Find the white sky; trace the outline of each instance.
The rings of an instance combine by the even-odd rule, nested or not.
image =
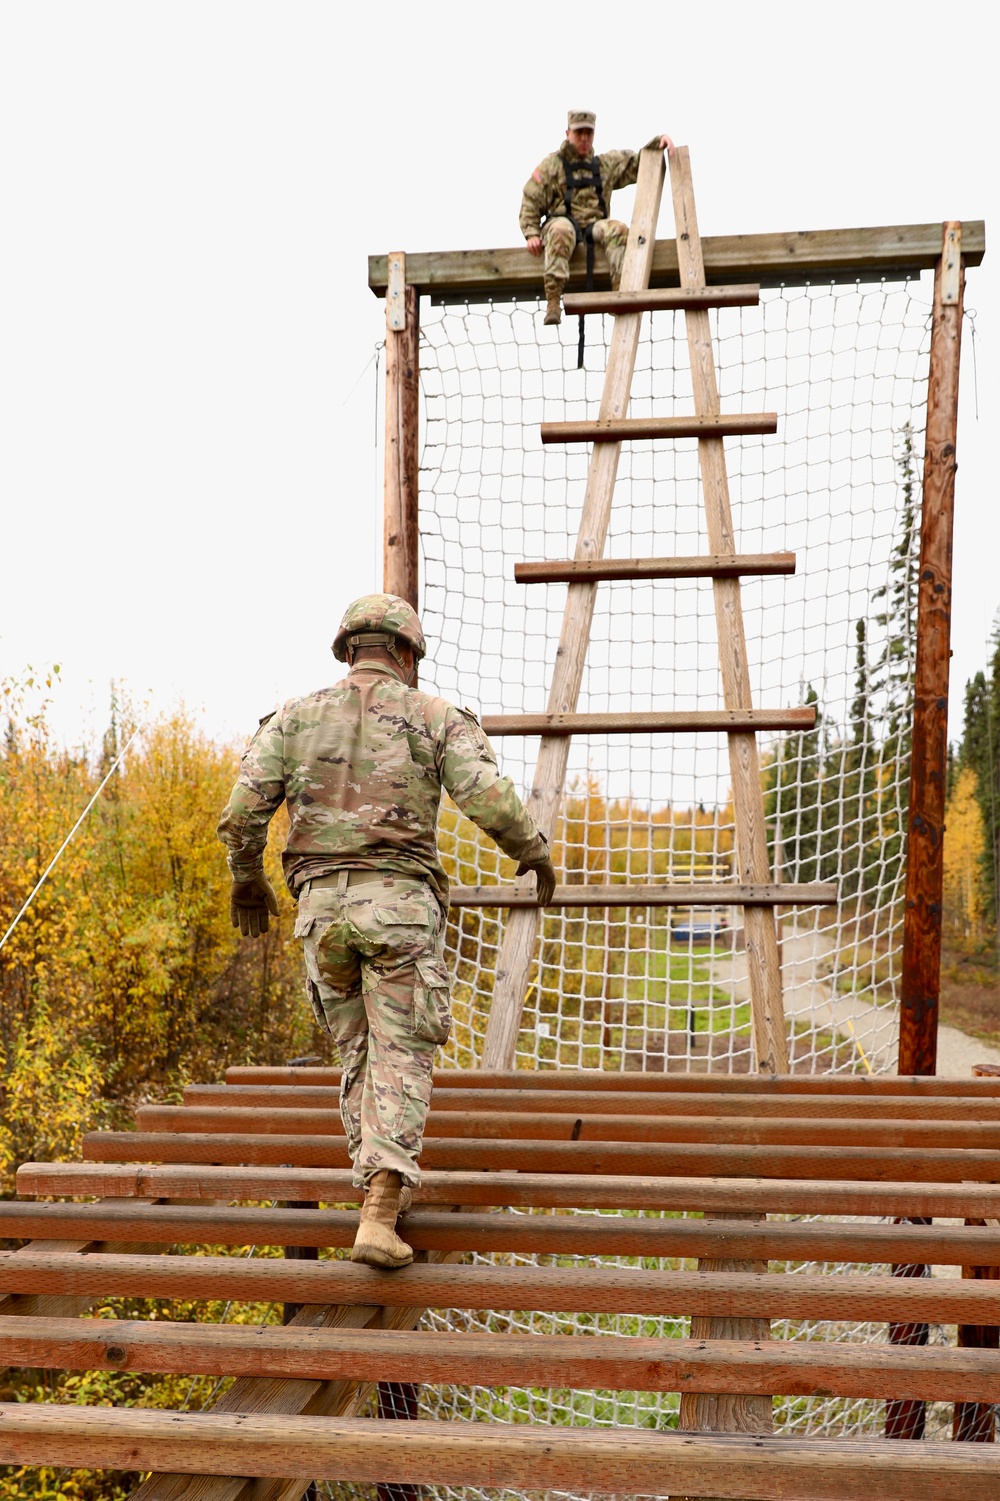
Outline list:
[[[275,701],[339,676],[328,647],[345,601],[381,582],[373,370],[358,380],[384,330],[383,307],[367,290],[367,253],[516,245],[520,187],[537,160],[560,141],[567,106],[598,110],[598,146],[638,146],[659,128],[690,146],[703,235],[985,218],[989,232],[999,221],[994,51],[985,6],[952,13],[928,3],[767,4],[625,9],[579,3],[559,12],[513,0],[503,6],[297,3],[6,0],[0,9],[0,507],[0,678],[53,659],[64,664],[57,722],[70,741],[103,725],[110,678],[161,708],[182,696],[214,734],[244,737]],[[977,311],[978,423],[974,416],[972,343],[965,339],[956,526],[953,703],[985,657],[984,639],[1000,602],[1000,509],[986,436],[1000,404],[996,251],[968,275],[967,306]]]

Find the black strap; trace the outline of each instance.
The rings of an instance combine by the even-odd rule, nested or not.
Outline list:
[[[591,161],[573,164],[562,158],[565,178],[564,215],[573,223],[578,243],[585,236],[572,211],[574,195],[580,191],[591,187],[596,191],[601,219],[609,217],[604,196],[599,157],[594,155]]]
[[[583,233],[586,249],[586,290],[589,294],[593,289],[595,248],[593,233],[593,225],[588,225]],[[581,314],[579,318],[578,353],[578,361],[577,368],[582,370],[584,361],[585,335],[585,317]]]

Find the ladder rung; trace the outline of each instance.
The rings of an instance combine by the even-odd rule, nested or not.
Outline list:
[[[790,552],[767,554],[719,555],[650,558],[542,561],[515,564],[514,577],[518,583],[533,583],[672,578],[707,578],[753,575],[794,574],[797,556]]]
[[[594,313],[629,313],[660,310],[684,310],[708,308],[754,306],[758,305],[760,289],[758,283],[700,288],[665,288],[626,292],[567,293],[562,300],[566,316],[584,315]]]
[[[649,439],[716,438],[745,435],[764,435],[777,433],[777,413],[764,412],[720,415],[694,415],[679,417],[595,420],[541,423],[542,444],[581,442],[631,441]]]
[[[683,883],[674,885],[565,885],[556,887],[550,906],[557,907],[681,906],[688,907],[733,906],[831,906],[837,903],[838,887],[832,883],[748,885],[728,883],[697,885]],[[533,907],[537,905],[534,892],[509,885],[452,887],[449,900],[452,907]]]
[[[732,733],[765,730],[807,730],[814,727],[817,713],[812,706],[785,709],[713,710],[685,711],[600,713],[544,713],[483,716],[482,725],[487,735],[537,735],[568,736],[579,733],[718,732]]]

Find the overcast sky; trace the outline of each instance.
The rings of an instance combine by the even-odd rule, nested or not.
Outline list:
[[[339,676],[328,647],[345,601],[381,582],[373,368],[364,371],[383,332],[384,310],[367,289],[367,254],[516,245],[519,188],[539,158],[560,142],[567,106],[597,109],[599,146],[639,146],[657,129],[690,146],[703,235],[984,218],[994,230],[998,193],[995,58],[985,7],[955,14],[928,3],[767,4],[624,9],[577,3],[562,12],[510,0],[503,6],[290,4],[3,1],[0,5],[0,506],[0,678],[53,659],[64,665],[57,722],[70,741],[103,724],[110,678],[161,708],[182,696],[214,734],[243,737],[276,701]],[[977,312],[978,423],[971,340],[965,338],[956,526],[953,702],[985,656],[985,638],[1000,601],[1000,506],[986,438],[999,407],[997,252],[969,274],[966,306]]]

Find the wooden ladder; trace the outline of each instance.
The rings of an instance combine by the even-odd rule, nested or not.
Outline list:
[[[791,573],[796,563],[792,554],[741,555],[736,550],[724,449],[725,436],[775,433],[776,413],[721,414],[708,309],[758,304],[758,286],[707,287],[687,147],[670,158],[680,289],[650,290],[649,281],[664,174],[663,154],[651,149],[642,151],[635,204],[619,292],[567,295],[566,314],[613,312],[616,316],[597,421],[542,423],[542,443],[590,441],[593,445],[578,537],[573,560],[518,565],[514,576],[523,583],[565,581],[569,587],[547,712],[483,718],[489,735],[541,735],[541,746],[528,806],[541,828],[552,837],[564,790],[572,734],[723,731],[727,735],[734,811],[736,879],[716,886],[557,887],[554,905],[730,905],[743,906],[756,1067],[770,1074],[788,1073],[775,906],[835,903],[837,890],[831,885],[776,885],[771,883],[756,730],[805,730],[815,723],[814,709],[762,710],[753,708],[741,600],[741,575]],[[685,713],[580,714],[577,709],[599,582],[618,579],[694,577],[712,579],[720,654],[724,708]],[[622,441],[677,438],[697,437],[709,554],[699,557],[610,560],[603,558]],[[511,907],[501,947],[482,1063],[488,1069],[512,1067],[541,913],[534,901],[532,876],[507,887],[460,888],[452,893],[452,905]],[[681,308],[685,313],[695,410],[692,415],[636,419],[627,416],[643,311]]]

